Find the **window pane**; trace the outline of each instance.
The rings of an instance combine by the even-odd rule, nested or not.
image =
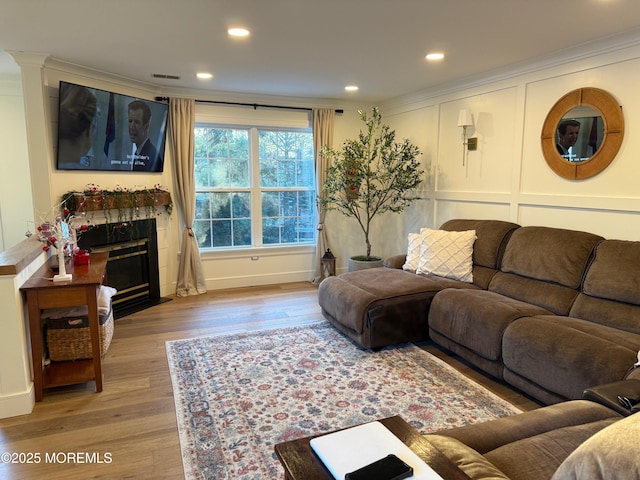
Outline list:
[[[205,187],[210,185],[211,181],[209,175],[209,165],[208,160],[204,157],[196,157],[195,162],[195,183],[196,187]]]
[[[250,218],[251,206],[251,198],[250,193],[246,192],[239,193],[234,193],[232,197],[233,213],[233,218]]]
[[[196,204],[195,219],[207,219],[211,218],[211,201],[210,194],[206,193],[196,193]]]
[[[285,191],[283,192],[265,192],[262,197],[263,239],[263,244],[312,242],[315,234],[314,225],[314,217],[312,208],[314,192],[304,191]]]
[[[205,221],[195,220],[193,224],[193,231],[198,243],[199,248],[212,248],[211,229],[211,224],[209,220]]]
[[[251,245],[251,194],[247,192],[198,192],[196,196],[196,220],[193,225],[199,247],[206,248],[241,246]]]
[[[231,193],[227,192],[220,193],[210,193],[212,204],[211,208],[212,212],[211,218],[218,219],[229,219],[231,216]]]
[[[260,183],[262,187],[313,187],[314,170],[313,153],[313,137],[311,132],[285,131],[276,131],[260,130],[259,137]]]
[[[249,131],[245,129],[215,128],[199,127],[194,130],[195,165],[196,187],[249,187]]]
[[[281,202],[282,215],[287,216],[296,216],[298,213],[298,202],[297,204],[298,192],[282,192],[280,196]]]
[[[263,218],[263,244],[267,245],[280,243],[280,235],[281,225],[278,221],[278,219],[268,218]]]
[[[213,237],[213,247],[224,247],[232,245],[231,236],[231,220],[218,220],[213,222],[212,221]]]
[[[251,219],[246,219],[244,220],[235,220],[233,223],[233,245],[238,246],[251,246]]]
[[[280,203],[279,198],[279,192],[265,192],[262,196],[262,213],[263,217],[279,217],[279,207]]]
[[[249,162],[246,160],[240,160],[236,159],[229,162],[229,173],[228,186],[233,187],[246,187],[250,186],[249,175]]]

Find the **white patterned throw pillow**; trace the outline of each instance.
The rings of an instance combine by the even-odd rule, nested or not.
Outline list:
[[[408,244],[407,253],[404,265],[401,267],[405,270],[416,271],[418,267],[420,258],[420,254],[422,242],[422,235],[418,233],[409,233],[408,238]]]
[[[473,282],[472,262],[473,247],[476,237],[476,230],[471,230],[459,232],[455,231],[434,230],[423,228],[421,232],[422,241],[419,261],[416,273],[430,274],[453,279],[469,283]]]

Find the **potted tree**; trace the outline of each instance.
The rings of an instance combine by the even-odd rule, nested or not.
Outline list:
[[[420,153],[419,148],[406,139],[396,143],[396,132],[382,122],[378,107],[373,107],[370,117],[362,110],[357,111],[365,126],[360,132],[357,139],[346,140],[339,151],[326,147],[322,153],[331,160],[319,197],[319,204],[327,210],[336,210],[343,214],[356,220],[364,235],[365,245],[365,254],[349,258],[349,271],[376,266],[382,266],[382,259],[371,255],[370,229],[374,217],[387,212],[400,213],[417,198],[413,193],[415,188],[423,181],[424,172],[416,158]]]

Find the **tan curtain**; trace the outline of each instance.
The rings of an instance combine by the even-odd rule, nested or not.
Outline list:
[[[178,271],[176,294],[182,296],[201,294],[206,292],[204,277],[197,241],[192,229],[195,212],[195,185],[194,152],[195,100],[189,99],[171,98],[169,104],[170,113],[169,117],[170,145],[173,162],[177,188],[176,202],[183,216],[184,228],[182,236],[181,253]]]
[[[313,114],[313,130],[314,142],[316,181],[316,190],[318,195],[322,195],[321,188],[325,180],[327,161],[321,153],[324,146],[333,147],[333,139],[334,121],[335,113],[333,109],[314,109]],[[314,268],[314,276],[312,280],[313,283],[320,283],[324,278],[322,270],[321,259],[328,247],[329,249],[324,222],[326,213],[324,209],[318,204],[317,207],[317,230],[318,230]]]

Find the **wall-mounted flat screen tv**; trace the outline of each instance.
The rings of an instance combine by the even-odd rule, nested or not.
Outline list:
[[[164,163],[168,109],[168,104],[138,98],[61,81],[59,91],[58,128],[57,135],[57,170],[133,171],[162,172]]]

